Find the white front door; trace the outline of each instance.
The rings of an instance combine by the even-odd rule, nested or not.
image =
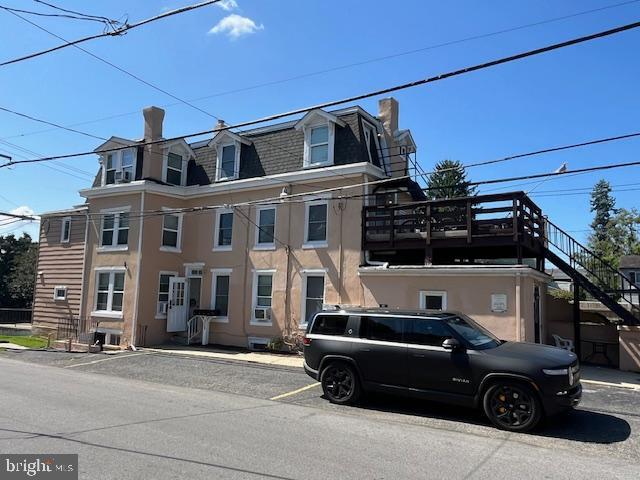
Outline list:
[[[171,277],[169,280],[169,298],[167,316],[167,332],[178,332],[186,330],[188,307],[185,297],[186,283],[186,279],[182,277]]]

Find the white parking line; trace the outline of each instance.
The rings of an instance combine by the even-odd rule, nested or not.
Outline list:
[[[102,362],[116,359],[121,358],[129,358],[134,356],[143,355],[149,354],[145,352],[146,353],[124,354],[119,354],[113,355],[109,357],[96,360],[88,362],[80,363],[66,366],[63,368],[73,368],[81,366],[90,365]]]
[[[272,397],[270,400],[277,400],[290,396],[294,395],[320,385],[320,384],[321,383],[317,382],[306,386],[286,393]]]

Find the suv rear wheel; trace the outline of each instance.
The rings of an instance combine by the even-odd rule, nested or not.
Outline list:
[[[529,386],[523,383],[505,381],[494,384],[486,390],[483,401],[484,412],[492,423],[499,429],[516,432],[524,432],[533,429],[541,420],[543,415],[541,403],[534,390]]]
[[[360,387],[358,378],[355,369],[347,363],[341,362],[333,362],[323,369],[321,376],[321,384],[325,395],[331,403],[342,404],[347,404],[356,402],[360,395]]]

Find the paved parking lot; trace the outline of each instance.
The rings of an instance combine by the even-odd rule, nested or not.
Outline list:
[[[234,394],[304,406],[356,417],[363,417],[385,423],[428,427],[447,431],[471,434],[493,439],[505,438],[505,433],[492,428],[480,413],[427,402],[377,395],[366,399],[360,406],[350,407],[332,405],[322,397],[322,388],[299,368],[275,366],[227,360],[198,358],[144,351],[122,353],[115,355],[99,355],[46,351],[24,351],[4,354],[9,358],[92,374],[107,375],[167,385]],[[585,385],[583,401],[576,411],[550,420],[536,432],[511,436],[517,442],[547,448],[562,449],[637,461],[640,444],[640,391],[599,385]]]

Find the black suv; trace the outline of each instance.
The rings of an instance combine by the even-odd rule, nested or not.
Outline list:
[[[363,391],[396,392],[457,405],[483,408],[490,421],[499,428],[511,431],[526,431],[531,429],[546,415],[552,415],[577,405],[581,397],[580,373],[576,355],[566,350],[539,344],[501,341],[465,315],[456,312],[404,311],[381,309],[338,309],[317,313],[309,324],[304,339],[304,368],[308,375],[320,381],[325,395],[331,402],[342,404],[355,402]]]

